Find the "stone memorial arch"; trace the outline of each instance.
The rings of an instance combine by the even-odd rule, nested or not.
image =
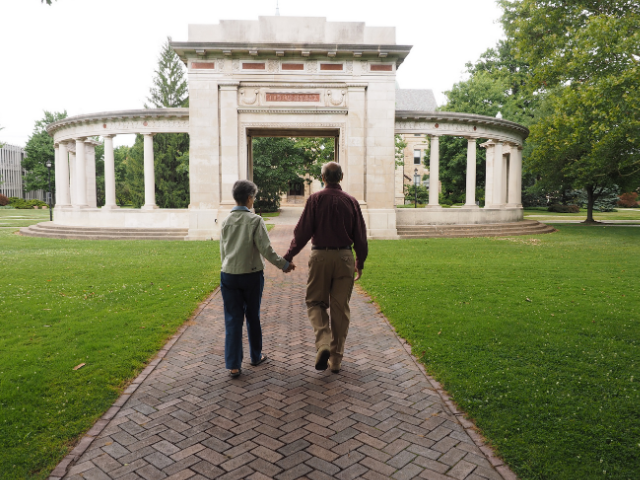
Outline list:
[[[223,21],[213,25],[189,25],[188,41],[170,44],[188,68],[189,108],[120,111],[74,116],[49,125],[47,131],[54,137],[56,156],[56,210],[52,229],[63,228],[174,232],[174,237],[196,240],[217,239],[221,222],[235,204],[230,191],[235,180],[253,177],[251,139],[261,136],[328,136],[336,139],[336,158],[344,170],[343,188],[361,203],[370,238],[397,239],[399,225],[480,224],[521,221],[521,148],[529,130],[515,123],[491,117],[443,112],[396,111],[396,73],[412,47],[396,44],[394,27],[371,27],[359,22],[329,22],[324,18],[274,16],[251,21]],[[188,132],[190,136],[190,204],[188,209],[159,209],[155,204],[153,137],[154,133]],[[422,133],[431,137],[430,191],[429,206],[424,209],[399,209],[395,207],[395,133]],[[145,205],[139,209],[119,209],[115,204],[113,136],[128,133],[144,134]],[[468,137],[467,205],[459,209],[442,209],[438,204],[438,140],[443,134]],[[91,158],[92,136],[104,137],[106,206],[97,209],[90,189],[95,187],[95,166]],[[480,147],[487,148],[487,205],[482,209],[475,205],[475,155],[477,138],[490,139]]]

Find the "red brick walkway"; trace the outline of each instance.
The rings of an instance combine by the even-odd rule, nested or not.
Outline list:
[[[341,374],[314,370],[315,355],[312,330],[307,320],[304,299],[309,249],[295,259],[299,269],[287,276],[270,265],[267,269],[262,312],[264,351],[271,360],[257,368],[245,363],[240,379],[231,379],[224,367],[224,329],[221,295],[215,296],[173,346],[133,393],[119,401],[122,406],[113,418],[101,421],[107,426],[98,434],[99,424],[83,442],[90,445],[67,472],[66,479],[147,479],[283,479],[409,479],[413,478],[470,480],[516,478],[486,447],[479,448],[480,440],[439,389],[438,385],[426,376],[367,297],[355,291],[352,300],[352,319]],[[291,238],[292,226],[279,226],[271,234],[276,250],[283,254]],[[245,339],[245,362],[249,350]]]

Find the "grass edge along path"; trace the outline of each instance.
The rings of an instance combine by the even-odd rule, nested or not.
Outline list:
[[[126,387],[142,370],[219,284],[219,242],[114,241],[59,240],[22,237],[3,230],[0,234],[0,270],[7,279],[0,290],[0,444],[0,479],[45,478],[73,446],[112,405]],[[85,363],[77,371],[73,367]]]
[[[499,455],[523,479],[640,479],[640,395],[637,383],[637,367],[640,362],[640,296],[634,291],[640,264],[630,261],[640,239],[640,229],[563,225],[552,235],[464,239],[437,239],[370,242],[370,255],[362,282],[363,287],[433,377],[440,382],[461,411],[466,412]]]

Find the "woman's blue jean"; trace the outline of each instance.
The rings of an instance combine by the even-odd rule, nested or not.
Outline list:
[[[230,274],[221,272],[221,291],[224,305],[225,327],[225,361],[227,369],[240,369],[243,358],[242,339],[242,331],[243,323],[246,316],[247,330],[251,362],[256,363],[260,360],[262,352],[262,335],[260,321],[260,307],[264,284],[264,275],[263,271],[245,274]]]

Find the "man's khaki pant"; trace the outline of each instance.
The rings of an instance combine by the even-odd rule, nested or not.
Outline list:
[[[330,347],[330,359],[331,369],[340,369],[350,320],[350,310],[349,303],[354,284],[355,261],[351,250],[312,250],[309,262],[309,273],[306,297],[306,302],[309,319],[314,329],[316,340],[316,351],[325,345]],[[326,312],[330,308],[330,316]]]

